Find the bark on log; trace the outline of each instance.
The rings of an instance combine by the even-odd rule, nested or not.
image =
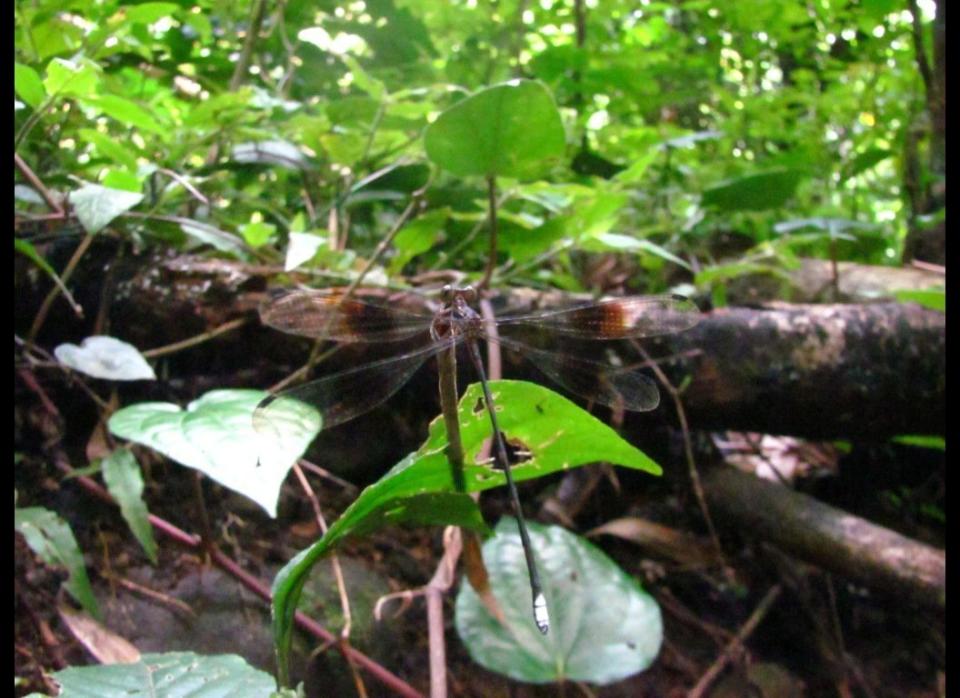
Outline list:
[[[684,333],[645,342],[653,356],[687,356],[663,367],[677,383],[687,374],[693,378],[683,396],[692,429],[738,430],[809,437],[885,439],[898,434],[943,434],[945,430],[945,315],[908,304],[880,303],[865,305],[780,305],[764,309],[732,308],[705,313],[698,326]],[[271,270],[251,268],[237,263],[183,257],[158,264],[144,273],[142,286],[133,278],[116,301],[115,325],[138,335],[130,340],[144,348],[166,344],[214,327],[240,315],[253,316]],[[255,319],[242,350],[261,359],[297,361],[307,343],[269,330],[255,331]],[[497,305],[520,311],[556,307],[570,299],[563,294],[513,290]],[[511,365],[510,376],[540,380],[527,361]],[[587,342],[578,346],[598,360],[608,343]],[[666,404],[646,419],[675,420],[672,409]],[[362,361],[364,347],[352,347],[350,361]]]
[[[707,500],[718,521],[766,540],[790,554],[868,587],[902,597],[930,607],[943,608],[945,603],[945,552],[913,540],[777,484],[771,483],[731,468],[717,468],[706,475],[704,484]]]
[[[899,434],[945,434],[945,315],[910,304],[884,303],[868,305],[824,305],[786,306],[758,310],[739,308],[712,311],[696,328],[663,341],[670,354],[701,348],[703,354],[687,363],[693,379],[683,397],[692,429],[729,429],[820,438],[885,438]]]

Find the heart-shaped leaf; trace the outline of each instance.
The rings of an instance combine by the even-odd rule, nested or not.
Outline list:
[[[498,411],[499,425],[509,442],[531,455],[528,459],[511,467],[515,481],[530,479],[593,462],[604,461],[660,475],[661,469],[654,461],[625,441],[611,428],[569,400],[540,385],[519,381],[495,381],[490,386]],[[274,633],[282,672],[290,646],[293,618],[301,588],[311,567],[345,537],[365,528],[368,517],[380,517],[384,508],[395,508],[404,500],[429,494],[456,492],[452,468],[446,457],[447,437],[443,420],[438,418],[431,425],[426,443],[395,466],[377,482],[365,489],[356,500],[317,542],[297,555],[276,576],[272,587]],[[464,478],[467,493],[481,491],[505,484],[505,474],[487,462],[478,463],[477,458],[490,433],[489,417],[482,407],[482,391],[477,383],[467,389],[459,405],[460,430],[465,459]],[[398,523],[404,520],[402,511],[392,518]]]
[[[436,164],[458,176],[480,175],[486,177],[503,176],[524,179],[536,177],[565,152],[565,136],[560,114],[548,89],[539,81],[515,80],[478,91],[446,110],[426,130],[424,139],[427,155]]]
[[[68,367],[96,378],[111,380],[155,380],[156,376],[152,368],[136,348],[129,344],[110,336],[92,336],[84,339],[80,347],[69,342],[55,347],[54,354],[59,361]]]
[[[255,408],[268,394],[258,390],[216,390],[206,394],[183,409],[172,403],[141,403],[121,409],[112,416],[107,426],[114,435],[148,446],[186,466],[199,470],[221,484],[255,501],[271,515],[275,517],[280,488],[289,470],[319,431],[321,417],[313,407],[292,400],[284,401],[271,414],[272,433],[268,439],[254,429],[252,416]]]
[[[134,207],[142,201],[143,197],[142,193],[137,193],[109,188],[93,184],[88,184],[71,193],[70,201],[80,222],[88,233],[92,234],[98,232],[118,216]]]
[[[494,619],[470,585],[462,585],[456,602],[456,629],[474,660],[488,669],[523,682],[547,683],[571,680],[607,685],[646,669],[656,658],[664,636],[659,605],[638,583],[591,543],[559,527],[528,523],[529,534],[536,557],[551,619],[550,632],[542,636],[531,619],[530,589],[516,520],[505,516],[496,527],[496,535],[484,543],[482,550],[494,596],[498,599],[505,618],[505,625]]]

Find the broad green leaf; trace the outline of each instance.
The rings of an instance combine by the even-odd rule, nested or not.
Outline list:
[[[70,95],[80,97],[85,97],[94,94],[99,78],[95,64],[89,61],[83,60],[75,62],[55,57],[47,66],[47,77],[42,83],[48,95]]]
[[[70,194],[70,201],[80,222],[88,233],[97,233],[118,216],[134,207],[142,201],[144,195],[131,192],[109,188],[94,184],[87,184]]]
[[[548,89],[539,81],[516,80],[481,90],[444,111],[426,130],[424,140],[427,154],[434,163],[458,176],[511,177],[521,179],[535,178],[563,155],[565,147],[565,135],[559,112]]]
[[[137,380],[155,380],[156,376],[152,368],[134,346],[110,336],[91,336],[84,339],[81,346],[69,343],[61,344],[55,348],[54,353],[58,361],[75,370],[95,378],[126,381]]]
[[[638,155],[632,164],[624,170],[616,174],[613,179],[618,182],[626,185],[633,184],[641,180],[649,167],[660,153],[659,149],[653,148],[648,148],[647,150]]]
[[[143,189],[143,181],[137,174],[128,170],[111,168],[105,172],[101,180],[102,185],[108,188],[136,193],[141,193]]]
[[[15,85],[15,89],[26,104],[35,109],[42,103],[46,95],[43,84],[39,76],[35,70],[29,66],[19,63],[15,63],[14,69]]]
[[[390,263],[390,273],[399,273],[410,260],[428,250],[436,244],[442,235],[445,226],[450,213],[449,207],[433,210],[407,224],[398,232],[393,241],[397,253]]]
[[[497,381],[489,383],[497,406],[500,427],[511,444],[521,443],[531,458],[512,467],[513,478],[519,482],[593,462],[603,461],[660,475],[661,469],[656,463],[621,438],[614,430],[565,398],[539,385],[520,381]],[[446,435],[443,420],[439,417],[431,425],[426,443],[395,466],[375,484],[369,486],[317,542],[297,555],[278,573],[273,584],[273,604],[274,634],[282,668],[290,647],[293,616],[302,586],[311,567],[345,537],[363,529],[369,516],[380,517],[385,508],[393,508],[411,497],[456,491],[451,467],[446,458]],[[504,485],[504,474],[488,463],[477,463],[478,454],[491,433],[488,415],[476,406],[482,401],[482,391],[477,383],[468,388],[459,404],[460,428],[465,460],[464,479],[467,493]]]
[[[942,312],[945,312],[945,290],[941,288],[931,288],[929,289],[910,289],[896,290],[892,293],[898,301],[903,303],[910,302],[915,303],[924,307]]]
[[[503,250],[507,252],[516,263],[523,263],[550,249],[555,242],[571,236],[569,231],[577,229],[571,215],[560,215],[552,218],[533,230],[527,230],[514,226],[504,227],[501,231],[499,244]]]
[[[387,96],[387,91],[383,83],[369,75],[363,68],[356,59],[349,55],[345,54],[339,56],[349,69],[353,79],[353,83],[361,90],[369,95],[374,99],[378,101],[384,100]]]
[[[260,221],[239,226],[239,230],[244,239],[250,247],[255,248],[259,247],[267,243],[276,231],[277,226]]]
[[[286,271],[292,271],[313,258],[321,247],[328,244],[328,237],[314,233],[296,232],[289,232],[284,269]]]
[[[15,529],[23,535],[30,547],[44,563],[65,568],[69,575],[63,587],[90,615],[100,619],[99,609],[87,575],[82,554],[69,525],[54,512],[41,507],[15,508]]]
[[[121,409],[110,418],[108,425],[114,435],[148,446],[185,466],[199,470],[221,484],[255,501],[271,516],[275,516],[280,487],[289,470],[319,431],[321,417],[313,407],[291,400],[285,401],[270,415],[275,432],[266,437],[254,429],[253,410],[269,394],[258,390],[214,390],[191,402],[185,410],[172,403],[140,403]]]
[[[110,117],[123,124],[141,129],[162,136],[168,133],[166,126],[158,120],[157,116],[137,103],[118,95],[106,94],[106,95],[83,97],[83,103],[93,107]]]
[[[131,452],[126,449],[120,449],[113,452],[101,461],[102,475],[109,491],[120,507],[123,517],[153,564],[157,563],[157,547],[149,520],[149,513],[142,497],[144,485],[139,465]]]
[[[236,655],[199,655],[192,652],[170,652],[159,654],[143,654],[137,663],[69,667],[51,675],[62,687],[61,698],[131,698],[135,696],[162,698],[229,698],[233,697],[268,698],[277,687],[272,676],[251,666],[242,658]]]
[[[108,157],[132,171],[136,171],[137,167],[136,153],[132,150],[134,146],[125,139],[121,141],[93,129],[79,129],[78,133],[85,142],[92,143],[101,154]]]
[[[639,583],[591,543],[561,527],[527,523],[550,615],[550,633],[542,636],[532,620],[529,582],[516,520],[505,516],[497,526],[495,536],[484,543],[482,550],[492,590],[504,613],[506,625],[493,618],[470,585],[462,584],[457,598],[455,616],[457,632],[473,659],[486,668],[516,680],[541,684],[574,681],[607,685],[647,669],[656,658],[664,638],[660,607]]]
[[[705,190],[702,195],[702,206],[709,208],[713,208],[723,211],[759,211],[782,207],[793,195],[801,180],[805,177],[805,173],[799,170],[781,168],[765,172],[748,175]]]
[[[844,170],[840,182],[841,184],[851,178],[871,169],[884,160],[893,155],[893,152],[887,149],[877,148],[871,148],[858,154],[854,159]]]
[[[147,2],[136,5],[128,5],[123,8],[127,20],[132,23],[136,23],[151,24],[163,18],[171,16],[180,9],[179,5],[175,3],[165,2]]]

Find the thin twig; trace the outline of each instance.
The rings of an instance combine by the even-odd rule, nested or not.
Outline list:
[[[227,332],[231,331],[249,322],[248,318],[238,318],[225,323],[207,332],[171,344],[140,352],[146,358],[155,358],[171,354],[201,344]]]
[[[331,563],[337,585],[344,617],[344,626],[341,632],[341,638],[345,640],[349,638],[352,621],[352,617],[349,600],[338,556],[336,553],[331,553]],[[301,486],[308,498],[314,511],[314,515],[323,535],[327,533],[328,527],[316,496],[299,463],[294,463],[293,470]]]
[[[334,552],[330,555],[331,564],[337,587],[344,619],[344,623],[340,633],[340,642],[349,645],[349,638],[352,625],[352,617],[349,599],[346,588],[338,555]],[[308,498],[314,511],[314,515],[323,535],[326,535],[328,528],[317,498],[299,463],[295,463],[293,467],[294,472],[301,486]],[[352,673],[355,685],[361,698],[367,695],[365,686],[356,666],[350,659],[349,654],[344,654]]]
[[[481,280],[478,284],[478,288],[482,290],[488,288],[490,283],[491,278],[496,265],[498,233],[497,198],[496,189],[496,178],[492,175],[487,176],[488,206],[490,244],[487,263],[484,274]]]
[[[716,660],[688,694],[686,698],[701,698],[713,682],[727,666],[736,654],[741,651],[745,642],[767,614],[782,592],[782,587],[778,584],[772,587],[763,598],[732,641],[727,645]]]
[[[15,164],[34,189],[40,194],[50,209],[61,216],[64,216],[64,209],[25,161],[21,158],[19,154],[15,153]]]
[[[313,619],[298,611],[294,617],[298,626],[323,641],[337,644],[343,654],[349,654],[350,658],[396,694],[412,698],[424,698],[422,694],[374,660],[352,647],[339,645],[336,641],[336,637]],[[212,548],[211,555],[213,562],[240,581],[245,586],[267,602],[271,599],[270,587],[243,569],[239,564],[216,547]],[[200,537],[186,532],[156,515],[149,514],[149,522],[157,529],[181,544],[191,548],[199,548],[202,543]],[[89,477],[79,476],[73,479],[90,493],[105,502],[116,504],[109,492]],[[74,472],[63,452],[55,455],[54,463],[62,471],[68,474]]]
[[[55,285],[47,295],[38,311],[27,336],[27,342],[32,345],[39,331],[44,323],[53,303],[60,294],[61,287],[65,287],[68,280],[71,276],[79,262],[92,243],[94,234],[87,234],[80,243],[74,252],[60,276],[61,285]],[[79,318],[83,317],[82,307],[76,306],[74,310]]]
[[[634,341],[633,344],[649,364],[660,382],[670,395],[674,403],[683,436],[685,457],[692,486],[720,562],[727,575],[731,576],[729,569],[705,496],[693,453],[692,443],[687,418],[679,392],[669,380],[657,363],[653,361],[649,354],[638,342]]]

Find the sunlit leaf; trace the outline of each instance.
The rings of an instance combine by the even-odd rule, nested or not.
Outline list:
[[[542,173],[557,159],[562,156],[565,148],[565,135],[559,112],[548,89],[538,81],[516,80],[479,91],[446,110],[426,130],[424,140],[427,154],[436,164],[459,176],[475,175],[527,179]]]
[[[143,200],[143,194],[109,188],[94,184],[87,184],[70,194],[70,201],[79,220],[87,232],[92,234],[100,231],[118,216],[134,207]]]
[[[125,342],[109,336],[91,336],[84,339],[81,346],[69,343],[61,344],[55,348],[54,353],[59,362],[73,369],[96,378],[127,381],[134,380],[156,380],[154,371],[135,347]]]
[[[207,393],[183,409],[172,403],[140,403],[121,409],[110,418],[108,425],[113,435],[148,446],[184,465],[199,470],[223,485],[255,501],[271,516],[275,516],[280,487],[289,470],[319,431],[320,417],[314,408],[295,401],[284,401],[271,416],[276,431],[268,439],[254,429],[253,411],[268,393],[256,390],[217,390]]]
[[[14,67],[15,87],[16,91],[24,102],[34,109],[42,103],[46,95],[43,84],[39,76],[35,70],[29,66],[19,63],[15,63]]]

